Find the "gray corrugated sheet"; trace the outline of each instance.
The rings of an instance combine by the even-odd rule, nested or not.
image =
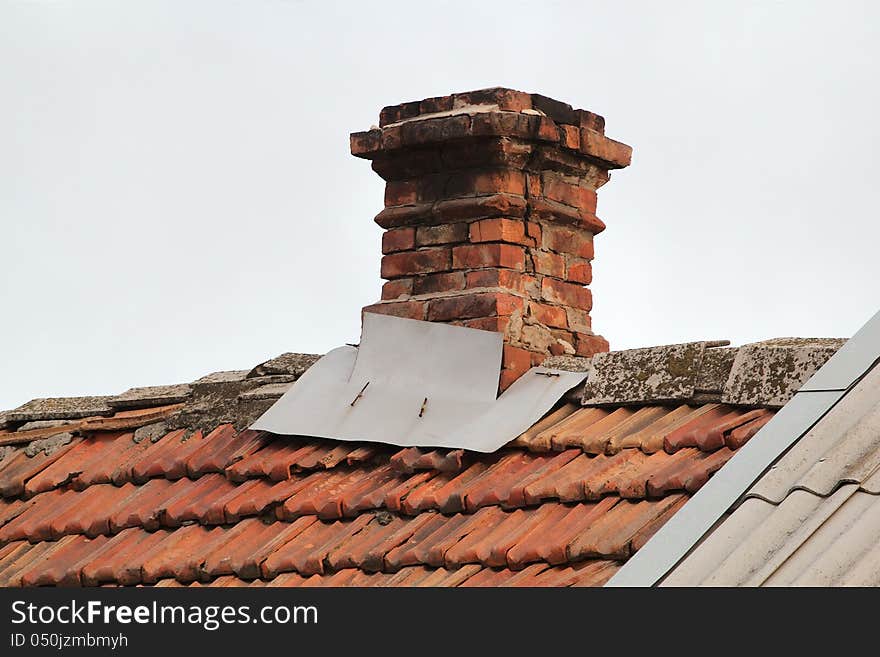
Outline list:
[[[824,497],[800,490],[794,491],[778,506],[753,497],[746,501],[696,550],[663,582],[663,586],[694,585],[721,586],[875,586],[880,584],[880,496],[863,492],[855,483],[843,486],[830,496]]]
[[[835,407],[832,411],[807,433],[783,456],[766,473],[747,493],[746,497],[758,497],[775,504],[781,503],[792,490],[800,489],[824,496],[830,495],[842,482],[861,483],[880,466],[880,367],[876,367],[855,386]]]
[[[853,513],[864,512],[877,499],[867,493],[880,485],[880,421],[880,368],[859,379],[874,366],[880,353],[880,316],[879,312],[805,384],[795,397],[610,580],[608,585],[651,586],[665,577],[664,585],[726,585],[856,583],[867,578],[872,566],[880,565],[864,534],[880,533],[880,521],[871,527],[846,525]],[[722,517],[743,497],[745,501],[723,522]],[[838,551],[833,555],[822,555],[815,546]],[[869,561],[861,564],[855,552]]]

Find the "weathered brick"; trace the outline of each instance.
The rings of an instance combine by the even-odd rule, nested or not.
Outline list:
[[[379,120],[380,127],[403,120],[414,117],[419,115],[420,107],[420,101],[414,101],[390,106],[386,106],[380,111]]]
[[[580,151],[598,160],[610,168],[622,168],[627,166],[631,163],[632,149],[625,144],[613,140],[594,130],[587,128],[581,128],[580,135]]]
[[[544,248],[558,253],[569,254],[590,260],[593,258],[593,236],[589,231],[574,229],[566,226],[544,225],[542,229],[542,240]]]
[[[533,240],[536,245],[542,245],[542,232],[541,225],[536,222],[528,221],[526,224],[526,232],[527,236]]]
[[[522,312],[524,302],[522,298],[510,294],[497,292],[487,292],[485,293],[465,294],[452,297],[443,297],[428,300],[427,317],[428,321],[443,321],[458,320],[499,315],[510,315],[517,311]]]
[[[363,308],[364,312],[376,313],[390,315],[398,317],[421,320],[425,320],[425,301],[411,301],[396,301],[379,303],[370,305]]]
[[[447,197],[476,196],[501,193],[524,196],[525,192],[525,180],[523,172],[511,169],[494,169],[492,170],[484,170],[461,172],[450,177],[446,190]]]
[[[542,280],[542,298],[550,302],[573,307],[587,311],[591,310],[592,304],[592,299],[590,289],[581,286],[547,277]]]
[[[576,336],[572,332],[561,329],[551,329],[551,335],[556,342],[562,346],[566,352],[570,353],[575,351]]]
[[[510,316],[495,316],[489,317],[477,318],[454,322],[451,323],[481,330],[486,330],[496,332],[506,333],[507,332],[511,322]]]
[[[521,247],[508,244],[494,243],[483,243],[485,244],[465,245],[453,247],[452,252],[452,265],[454,269],[471,269],[489,267],[503,267],[522,271],[525,267],[525,250]]]
[[[381,263],[381,274],[382,278],[388,279],[449,270],[451,266],[451,252],[449,248],[438,247],[434,248],[394,253],[383,256]]]
[[[575,150],[579,149],[580,139],[579,128],[571,125],[562,125],[561,127],[563,131],[563,138],[562,142],[565,147]]]
[[[501,194],[482,197],[451,199],[437,203],[433,208],[433,212],[438,220],[446,222],[464,221],[481,218],[502,216],[511,217],[524,217],[528,205],[525,199],[521,197]],[[377,217],[376,222],[387,228]]]
[[[568,326],[571,330],[580,333],[591,334],[591,319],[587,311],[571,307],[566,307],[566,311]]]
[[[516,112],[532,108],[531,94],[504,88],[497,87],[468,92],[452,94],[453,109],[475,105],[498,105],[500,109]]]
[[[552,252],[547,251],[533,250],[531,254],[535,269],[535,272],[541,274],[558,278],[564,278],[565,274],[565,262],[563,256]]]
[[[438,245],[465,242],[468,237],[468,224],[462,223],[456,223],[454,224],[446,224],[427,226],[419,226],[416,230],[416,236],[415,241],[418,246]]]
[[[546,198],[573,207],[590,214],[595,214],[597,201],[597,196],[595,191],[582,186],[566,182],[556,175],[551,173],[545,173],[543,177],[543,193]]]
[[[402,144],[406,146],[417,146],[463,138],[471,134],[470,127],[470,118],[465,115],[455,115],[442,117],[422,119],[404,123],[400,126],[402,130]],[[390,129],[386,128],[383,132]]]
[[[401,148],[403,143],[402,138],[402,125],[397,125],[395,126],[389,126],[382,129],[381,140],[381,146],[382,150],[395,150]]]
[[[472,134],[477,137],[514,137],[525,139],[533,137],[539,128],[538,117],[524,114],[508,112],[490,112],[476,114],[472,117],[471,128]]]
[[[400,228],[389,230],[383,233],[382,240],[382,253],[385,254],[413,249],[415,245],[415,228]]]
[[[592,269],[590,261],[572,256],[565,256],[566,268],[565,277],[568,281],[585,285],[589,285],[592,281]]]
[[[528,370],[531,366],[531,352],[524,349],[505,344],[503,347],[502,362],[503,369],[513,369],[522,372]]]
[[[422,100],[419,107],[419,114],[423,115],[432,113],[448,111],[453,109],[453,96],[450,95],[446,96],[435,97]]]
[[[526,294],[526,284],[531,278],[517,271],[506,269],[480,269],[466,272],[466,288],[491,287],[498,287],[510,290],[515,291],[521,294]]]
[[[453,272],[430,274],[414,278],[412,286],[413,294],[418,295],[461,290],[465,288],[465,272],[457,271],[459,272]]]
[[[610,346],[607,340],[603,336],[584,334],[576,334],[576,354],[579,356],[588,357],[598,353],[603,353],[609,351]]]
[[[382,132],[379,130],[370,130],[370,131],[351,133],[350,137],[350,149],[352,154],[356,156],[361,156],[374,153],[381,149],[382,139]]]
[[[499,392],[503,393],[508,388],[525,372],[509,369],[502,369],[499,378]]]
[[[578,118],[572,106],[568,104],[540,94],[532,93],[532,106],[557,122],[574,125],[578,124]]]
[[[541,174],[532,172],[526,174],[527,189],[529,196],[533,198],[540,197],[542,194]]]
[[[403,278],[385,282],[382,287],[382,301],[391,300],[412,295],[413,289],[413,279],[409,278]]]
[[[535,320],[547,326],[562,328],[568,328],[568,321],[565,307],[555,306],[534,302],[529,302],[529,313]]]
[[[539,353],[531,352],[531,366],[533,367],[540,366],[543,362],[549,355],[545,353]]]
[[[418,201],[418,185],[417,181],[390,181],[386,183],[384,202],[386,206],[396,206],[413,204]]]
[[[470,224],[469,237],[471,242],[477,243],[486,242],[505,242],[515,244],[530,245],[535,243],[533,239],[526,235],[526,227],[523,221],[504,218],[495,218],[476,221]]]
[[[383,228],[388,229],[414,225],[418,223],[430,219],[432,212],[432,204],[420,204],[413,206],[397,206],[385,208],[375,216],[374,221]]]
[[[590,129],[599,132],[600,134],[604,134],[605,124],[605,120],[602,116],[586,110],[579,109],[575,111],[578,118],[580,127]]]

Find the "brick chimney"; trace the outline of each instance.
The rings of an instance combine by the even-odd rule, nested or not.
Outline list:
[[[596,190],[609,179],[609,170],[629,165],[632,148],[605,137],[603,117],[546,97],[501,87],[409,102],[382,109],[378,128],[350,135],[353,155],[371,160],[373,169],[386,181],[385,208],[374,219],[383,228],[381,277],[387,280],[382,289],[382,301],[363,310],[502,332],[505,342],[500,388],[505,390],[519,375],[551,354],[588,356],[608,349],[608,341],[592,332],[590,319],[593,236],[606,227],[596,216]]]

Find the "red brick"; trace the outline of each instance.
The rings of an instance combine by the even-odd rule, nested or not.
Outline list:
[[[387,106],[382,109],[379,116],[380,124],[380,128],[388,124],[393,123],[418,116],[420,109],[420,101],[412,101],[391,106]]]
[[[631,147],[608,138],[599,132],[588,128],[581,128],[580,135],[580,151],[598,160],[610,168],[620,168],[628,166],[631,162],[632,151]]]
[[[560,130],[556,123],[551,119],[547,117],[542,116],[537,118],[539,119],[537,134],[537,138],[545,141],[556,142],[560,140]]]
[[[566,257],[567,263],[565,276],[566,280],[580,284],[589,285],[592,280],[592,272],[591,263],[587,260],[570,257]]]
[[[578,109],[575,112],[578,118],[580,127],[590,129],[599,132],[600,134],[604,134],[605,124],[605,120],[602,116],[586,110]]]
[[[568,321],[566,311],[563,307],[555,306],[533,302],[529,302],[529,311],[531,316],[537,321],[545,325],[560,328],[568,328]]]
[[[533,222],[526,222],[526,233],[528,237],[534,240],[534,244],[538,245],[542,244],[542,230],[540,224]]]
[[[547,277],[542,280],[542,298],[553,303],[569,306],[588,311],[592,308],[592,299],[590,290],[584,287]]]
[[[505,369],[513,369],[522,372],[528,370],[531,366],[531,353],[527,350],[509,345],[505,344],[503,347],[502,366]]]
[[[447,196],[452,197],[503,193],[524,196],[525,192],[525,181],[523,172],[511,169],[495,169],[491,170],[471,171],[458,174],[450,177],[447,188]]]
[[[517,137],[531,139],[538,129],[538,116],[515,113],[505,112],[486,112],[473,115],[471,126],[472,134],[477,137],[496,136]]]
[[[406,146],[441,143],[469,136],[471,134],[469,117],[464,115],[454,115],[420,120],[404,123],[400,127],[402,144]],[[387,132],[390,128],[386,128],[383,132]]]
[[[500,374],[499,381],[499,392],[503,392],[513,384],[525,371],[520,371],[507,369],[503,369]]]
[[[455,109],[475,105],[490,105],[497,104],[503,110],[517,112],[532,108],[531,94],[504,88],[492,88],[455,94],[451,98]]]
[[[542,195],[541,178],[540,174],[536,173],[526,173],[527,189],[530,197],[538,197]]]
[[[565,348],[561,343],[556,342],[549,347],[550,354],[556,356],[560,356],[565,354]]]
[[[576,338],[573,332],[560,329],[551,329],[550,333],[554,340],[561,341],[569,345],[573,350],[575,347]]]
[[[415,245],[415,228],[400,228],[386,231],[382,237],[382,253],[385,254],[413,249]]]
[[[531,366],[534,367],[541,365],[548,356],[547,354],[543,354],[531,352]]]
[[[403,134],[401,125],[385,127],[382,131],[381,140],[381,146],[383,150],[392,150],[401,148],[403,141],[402,136]]]
[[[536,250],[531,252],[533,262],[536,273],[555,277],[560,279],[565,277],[565,262],[563,256],[553,252]]]
[[[588,313],[584,310],[568,307],[566,309],[568,328],[573,331],[587,334],[591,334],[591,319]]]
[[[430,274],[414,278],[412,284],[412,293],[416,295],[437,293],[461,290],[465,288],[465,272],[449,272],[445,273]]]
[[[525,267],[525,252],[522,247],[506,244],[492,243],[456,246],[452,251],[452,266],[456,269],[472,269],[488,267],[503,267],[522,271]]]
[[[542,229],[543,248],[560,253],[564,253],[591,260],[594,254],[592,234],[584,230],[578,230],[564,226],[544,225]]]
[[[391,300],[396,299],[402,296],[408,296],[412,294],[413,286],[413,279],[409,278],[403,278],[385,282],[382,287],[382,300]]]
[[[496,194],[484,197],[451,199],[439,202],[432,210],[438,219],[450,222],[465,221],[471,219],[502,216],[511,217],[521,217],[525,215],[527,208],[527,203],[525,199],[520,197],[501,194]],[[381,213],[376,217],[376,222],[383,227],[390,227],[386,224],[392,224],[405,220],[400,216],[400,211],[390,213],[386,209],[385,214]]]
[[[385,194],[385,206],[396,206],[413,204],[417,202],[418,198],[418,184],[414,181],[390,181],[386,183]]]
[[[468,225],[464,223],[455,223],[430,226],[419,226],[416,230],[415,242],[419,246],[437,245],[464,242],[468,239]]]
[[[604,337],[596,335],[592,335],[576,334],[576,355],[585,357],[594,355],[596,353],[601,353],[609,351],[609,343]]]
[[[522,311],[524,303],[522,298],[509,294],[497,292],[467,294],[451,297],[436,298],[428,300],[427,317],[429,321],[443,321],[460,320],[498,315],[510,315],[516,311]]]
[[[543,177],[543,195],[549,199],[578,209],[585,213],[595,214],[597,199],[596,192],[581,186],[565,182],[556,175],[545,173]]]
[[[430,98],[422,100],[419,105],[419,114],[421,115],[447,111],[453,109],[453,96],[449,95],[450,96],[443,96]]]
[[[496,332],[506,333],[509,327],[510,321],[510,316],[497,316],[491,317],[478,318],[452,322],[454,324],[460,325],[481,330],[486,330]]]
[[[350,136],[350,149],[352,154],[356,156],[372,153],[381,150],[382,134],[380,130],[372,130],[368,131],[352,133]]]
[[[400,301],[398,302],[387,302],[374,304],[364,307],[362,311],[367,312],[390,315],[398,317],[421,320],[425,319],[425,301]]]
[[[505,242],[515,244],[530,245],[535,243],[531,237],[527,236],[525,224],[521,221],[503,218],[495,218],[477,221],[470,224],[469,237],[470,241],[475,243],[488,242]]]
[[[579,128],[571,125],[562,125],[563,135],[562,143],[567,148],[575,150],[579,149],[580,139]]]
[[[516,271],[505,269],[481,269],[472,271],[466,273],[466,288],[489,287],[499,287],[515,291],[525,295],[525,284],[528,277]]]
[[[389,279],[448,270],[451,268],[451,251],[447,248],[434,248],[415,251],[408,251],[390,254],[383,257],[381,263],[381,278]]]

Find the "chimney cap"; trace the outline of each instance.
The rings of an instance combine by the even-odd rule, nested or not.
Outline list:
[[[632,148],[604,136],[605,120],[600,115],[539,94],[532,94],[502,87],[485,89],[429,98],[385,107],[380,112],[379,128],[351,134],[351,150],[353,155],[371,160],[382,153],[426,146],[437,143],[471,138],[506,137],[555,144],[573,153],[595,160],[608,169],[624,168],[631,163]]]

